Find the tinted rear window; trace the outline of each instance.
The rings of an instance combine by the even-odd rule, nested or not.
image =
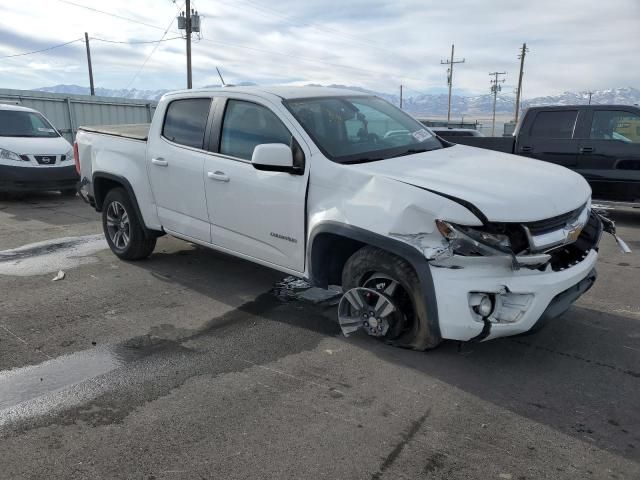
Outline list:
[[[211,99],[184,99],[171,102],[167,110],[162,135],[169,140],[179,144],[197,148],[203,148],[204,138],[207,120],[211,103]]]
[[[577,115],[577,110],[569,110],[567,111],[555,111],[539,112],[536,116],[530,133],[531,137],[542,138],[567,139],[572,138]]]

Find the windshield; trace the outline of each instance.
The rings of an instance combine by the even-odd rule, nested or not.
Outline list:
[[[39,113],[25,111],[7,110],[0,110],[0,136],[9,137],[58,137],[59,135],[49,122]]]
[[[341,163],[359,163],[384,159],[441,148],[443,147],[439,140],[419,122],[384,100],[371,96],[337,96],[288,100],[284,103],[321,150],[329,159]]]

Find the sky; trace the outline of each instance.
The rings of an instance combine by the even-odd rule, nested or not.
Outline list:
[[[454,66],[454,94],[471,95],[489,93],[489,71],[507,71],[503,92],[512,92],[517,84],[519,47],[526,42],[530,50],[526,57],[523,93],[525,97],[630,86],[640,88],[640,64],[636,48],[640,42],[640,0],[313,0],[192,0],[192,5],[202,17],[202,38],[193,42],[193,87],[220,83],[215,67],[220,68],[227,83],[252,82],[260,84],[337,84],[357,86],[394,94],[402,83],[408,96],[446,91],[446,67],[439,63],[450,56],[451,45],[455,43],[456,59],[465,59],[465,63]],[[77,39],[89,32],[95,84],[104,88],[174,89],[186,87],[185,40],[180,37],[175,18],[185,1],[179,0],[0,0],[0,57],[43,49]],[[61,84],[89,85],[84,42],[77,42],[45,52],[10,58],[0,58],[0,88],[27,89]],[[98,39],[116,42],[156,41],[162,38],[169,40],[158,43],[109,43]]]

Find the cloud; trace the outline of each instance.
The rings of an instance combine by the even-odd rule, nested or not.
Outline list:
[[[634,49],[640,41],[640,3],[636,0],[610,0],[606,2],[590,0],[539,0],[530,2],[459,0],[452,2],[417,0],[388,1],[384,0],[320,0],[267,2],[263,0],[192,0],[202,16],[202,39],[193,44],[194,85],[218,83],[215,67],[220,67],[228,82],[252,81],[258,83],[336,83],[394,92],[402,82],[409,95],[419,92],[439,92],[446,87],[446,69],[439,61],[449,56],[452,42],[456,44],[456,56],[467,60],[455,68],[454,87],[457,93],[477,94],[489,91],[489,71],[508,71],[505,93],[517,82],[518,49],[525,40],[530,48],[525,67],[524,96],[546,95],[564,91],[639,85],[640,65],[634,59]],[[97,12],[58,0],[47,0],[48,8],[42,8],[42,1],[22,0],[4,8],[0,21],[0,55],[39,49],[81,37],[87,30],[90,36],[115,40],[158,40],[177,13],[181,0],[110,0],[85,0],[82,4],[114,15]],[[12,59],[0,59],[0,83],[9,88],[30,88],[59,83],[87,84],[83,42],[40,54]],[[121,89],[129,84],[155,45],[108,44],[92,40],[92,55],[96,85]],[[185,80],[184,40],[173,40],[160,44],[131,86],[143,89],[184,88]],[[175,21],[166,37],[177,36]]]

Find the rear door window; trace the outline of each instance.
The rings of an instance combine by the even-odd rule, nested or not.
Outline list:
[[[205,132],[208,117],[211,103],[211,99],[207,98],[192,98],[172,101],[168,107],[164,123],[162,134],[166,139],[178,144],[201,149],[203,148]]]
[[[566,139],[572,139],[578,112],[577,110],[563,110],[561,111],[547,111],[539,112],[536,116],[531,130],[530,137],[535,138]]]

